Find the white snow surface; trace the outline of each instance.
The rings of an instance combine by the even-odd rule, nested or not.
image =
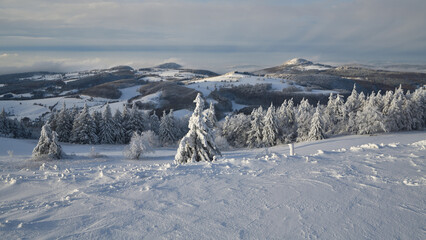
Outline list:
[[[426,131],[416,131],[370,136],[343,136],[320,141],[295,144],[296,156],[288,156],[288,146],[283,145],[265,149],[245,149],[223,152],[223,157],[212,163],[192,163],[178,166],[173,163],[176,148],[161,148],[139,161],[125,160],[122,155],[123,145],[96,145],[93,153],[90,145],[62,144],[64,151],[71,156],[67,159],[55,161],[34,161],[29,159],[37,140],[21,140],[0,138],[0,239],[32,238],[39,239],[72,238],[77,239],[377,239],[426,239],[426,180],[425,175]]]
[[[207,96],[216,89],[242,85],[271,84],[271,90],[276,91],[280,91],[291,86],[297,88],[301,92],[319,94],[328,94],[336,91],[324,90],[318,90],[315,92],[310,92],[304,87],[296,84],[290,85],[290,82],[286,79],[276,78],[267,76],[265,77],[250,75],[235,72],[231,72],[226,74],[214,77],[207,78],[196,80],[191,80],[185,81],[187,87],[194,89],[200,92],[205,96]]]

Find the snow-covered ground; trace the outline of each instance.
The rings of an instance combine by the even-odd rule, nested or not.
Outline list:
[[[289,81],[285,79],[269,77],[265,77],[250,75],[235,72],[232,72],[219,76],[207,78],[196,80],[191,80],[185,81],[187,87],[194,89],[203,93],[204,96],[208,96],[211,92],[217,89],[224,87],[229,87],[242,85],[271,84],[271,89],[275,91],[282,91],[283,89],[291,87],[298,90],[298,92],[313,93],[307,91],[306,87],[301,86]],[[318,90],[314,93],[319,94],[324,94],[337,93],[336,91],[324,90]]]
[[[117,110],[122,111],[128,99],[130,99],[141,94],[137,91],[142,85],[133,86],[133,87],[118,89],[123,93],[119,99],[111,99],[85,96],[80,94],[80,98],[64,97],[59,97],[39,99],[29,100],[0,100],[0,109],[4,108],[6,112],[8,112],[14,115],[19,119],[26,117],[34,119],[44,114],[51,112],[50,108],[58,110],[62,108],[64,101],[68,108],[72,108],[74,106],[80,108],[84,107],[85,102],[92,110],[103,111],[106,103],[110,102],[111,109],[113,113]],[[151,96],[146,96],[146,98],[141,100],[143,102],[153,102],[154,104],[158,104],[158,99],[160,92]]]
[[[368,239],[426,239],[426,178],[425,173],[426,131],[418,131],[369,136],[344,136],[319,141],[296,144],[296,156],[288,156],[288,147],[284,145],[266,149],[246,149],[224,152],[222,158],[212,163],[172,164],[176,148],[163,148],[139,161],[124,160],[122,154],[123,145],[95,145],[95,154],[90,154],[92,146],[84,145],[63,144],[63,149],[72,157],[60,161],[36,162],[29,159],[32,150],[37,141],[0,138],[0,239],[28,238],[47,239],[59,238],[132,239]]]

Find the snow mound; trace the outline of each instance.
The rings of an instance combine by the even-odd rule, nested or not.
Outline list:
[[[379,149],[379,145],[373,143],[370,143],[361,145],[357,146],[354,146],[350,147],[350,151],[355,152],[363,151],[365,149]]]
[[[422,141],[415,142],[410,145],[417,147],[422,150],[426,150],[426,140],[422,140]]]

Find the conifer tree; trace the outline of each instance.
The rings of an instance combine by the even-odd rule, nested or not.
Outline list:
[[[100,143],[103,144],[113,144],[115,141],[116,131],[120,131],[119,130],[114,122],[109,104],[107,104],[104,111],[103,110],[102,117],[100,127]]]
[[[121,122],[123,127],[124,133],[124,143],[129,143],[131,137],[133,133],[133,127],[131,123],[130,125],[130,112],[127,106],[128,105],[125,105],[122,113]]]
[[[321,119],[320,110],[320,106],[319,101],[314,114],[311,121],[311,127],[308,136],[308,140],[311,141],[320,140],[325,138],[325,136],[323,128],[323,124]]]
[[[33,150],[33,152],[32,156],[36,158],[39,157],[45,156],[49,158],[59,159],[63,157],[63,152],[61,147],[58,143],[57,140],[57,136],[56,132],[51,130],[50,125],[49,123],[46,123],[42,128],[38,144],[37,145]]]
[[[100,137],[99,139],[101,129],[102,119],[102,115],[98,110],[97,112],[96,110],[92,112],[91,116],[94,123],[95,129],[95,134],[97,137],[97,141],[93,143],[100,143]]]
[[[216,127],[217,119],[215,115],[215,110],[212,102],[211,102],[208,109],[204,110],[203,114],[204,116],[204,120],[207,124],[210,129],[214,129]]]
[[[57,118],[57,124],[56,131],[58,136],[58,140],[62,142],[68,142],[70,139],[71,134],[73,125],[72,118],[70,115],[68,110],[67,110],[65,102],[64,101],[61,111],[58,113]]]
[[[98,137],[96,134],[96,126],[91,116],[90,116],[87,104],[85,104],[84,107],[80,113],[75,119],[73,125],[72,135],[70,140],[74,143],[87,144],[94,144],[98,142]]]
[[[180,141],[178,150],[175,156],[175,162],[178,163],[196,162],[203,161],[214,161],[216,158],[216,156],[220,156],[221,154],[214,141],[211,131],[208,127],[206,123],[203,119],[203,115],[204,101],[199,93],[194,101],[196,105],[195,109],[189,121],[189,131]]]
[[[122,122],[122,113],[117,109],[115,113],[113,118],[114,128],[115,129],[114,134],[114,142],[118,144],[124,144],[126,141],[126,134],[125,129]]]
[[[370,134],[379,132],[388,131],[385,125],[384,120],[383,114],[379,111],[377,106],[374,103],[374,98],[369,97],[368,101],[364,103],[359,111],[357,111],[357,115],[355,119],[355,125],[357,129],[357,134]]]
[[[5,136],[6,136],[11,133],[10,132],[9,119],[8,120],[7,115],[4,108],[2,108],[2,110],[0,114],[0,135]]]
[[[171,111],[167,115],[165,111],[163,111],[163,116],[160,121],[159,134],[160,141],[161,141],[163,145],[167,146],[173,144],[177,141],[177,135],[178,135],[176,127],[175,120],[173,114],[173,110],[169,110]]]
[[[355,119],[357,115],[357,112],[360,108],[361,104],[359,100],[359,95],[357,91],[356,90],[356,86],[355,83],[351,94],[347,99],[345,103],[345,109],[344,114],[345,112],[344,124],[346,127],[346,131],[350,133],[351,132],[356,132],[356,125],[355,127],[356,122]]]
[[[160,122],[160,121],[158,117],[155,113],[155,111],[153,111],[149,118],[150,125],[150,129],[156,134],[158,135],[159,134]]]
[[[236,115],[230,116],[226,116],[222,128],[222,133],[221,133],[232,146],[238,147],[242,147],[247,146],[248,142],[248,129],[250,129],[250,117],[247,116],[241,113]]]
[[[275,107],[271,104],[266,113],[263,119],[263,130],[262,128],[263,141],[264,145],[269,147],[272,146],[276,145],[278,143],[279,129],[278,127],[276,114]]]
[[[258,147],[262,147],[265,145],[263,141],[263,126],[264,128],[263,121],[263,109],[261,105],[259,108],[253,110],[251,114],[250,128],[247,135],[247,145],[251,148]]]
[[[297,141],[299,142],[308,140],[308,136],[309,134],[311,121],[312,113],[312,107],[309,103],[307,99],[302,99],[298,107],[297,114]]]

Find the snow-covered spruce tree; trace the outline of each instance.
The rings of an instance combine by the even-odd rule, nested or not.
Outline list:
[[[277,122],[276,112],[275,108],[272,103],[271,104],[266,113],[262,121],[263,121],[263,130],[262,128],[263,142],[266,147],[274,146],[279,143],[279,137],[278,139],[279,134],[279,130]]]
[[[155,112],[156,111],[153,111],[149,118],[150,125],[150,129],[156,134],[158,135],[159,134],[160,122],[159,118],[158,117]]]
[[[346,131],[346,125],[343,129],[343,124],[345,116],[345,111],[344,102],[340,95],[338,94],[335,96],[331,93],[326,107],[324,111],[324,117],[323,115],[324,123],[324,132],[326,132],[329,134],[337,134]]]
[[[73,125],[72,135],[70,140],[72,143],[87,144],[94,144],[98,142],[98,137],[96,134],[96,126],[91,116],[90,116],[87,104],[85,104],[84,107],[80,113],[75,119]]]
[[[128,126],[128,131],[135,132],[135,131],[139,133],[140,133],[147,129],[145,129],[145,122],[144,115],[138,109],[137,105],[134,102],[133,104],[129,115]]]
[[[220,156],[221,154],[214,141],[211,131],[203,120],[203,115],[204,101],[199,93],[194,101],[196,105],[195,109],[189,121],[189,130],[187,134],[181,139],[177,152],[175,156],[175,162],[178,163],[196,162],[203,161],[214,161],[216,158],[216,156]]]
[[[384,121],[383,114],[379,111],[377,106],[374,103],[374,98],[368,97],[370,98],[364,102],[361,108],[357,113],[355,120],[355,125],[357,128],[357,134],[370,134],[387,131]]]
[[[114,142],[118,144],[124,144],[126,139],[125,140],[126,135],[125,130],[122,123],[122,113],[117,109],[113,117],[114,129],[115,129],[114,134]]]
[[[50,127],[53,131],[56,131],[58,115],[58,113],[56,109],[52,109],[52,111],[48,120]]]
[[[297,135],[297,122],[294,104],[293,99],[291,99],[287,101],[287,105],[285,110],[286,120],[284,127],[282,129],[282,140],[280,140],[284,143],[290,143],[296,141]]]
[[[210,129],[212,129],[216,127],[217,119],[215,115],[215,110],[212,102],[211,102],[208,109],[204,110],[203,114],[204,116],[204,120]]]
[[[297,116],[297,141],[300,142],[307,141],[308,139],[309,132],[311,127],[311,120],[313,107],[309,103],[307,99],[302,99],[298,107],[297,113],[296,118]]]
[[[134,159],[139,159],[141,155],[146,154],[144,153],[154,152],[153,147],[151,143],[152,139],[152,131],[148,131],[151,133],[142,132],[144,133],[139,134],[138,132],[134,132],[130,141],[129,145],[125,148],[124,153],[124,154],[127,158]]]
[[[409,109],[410,109],[412,118],[413,118],[412,123],[412,129],[420,129],[426,127],[426,87],[422,87],[417,89],[411,94],[410,98]]]
[[[0,136],[8,136],[10,133],[9,118],[8,120],[7,115],[4,108],[2,108],[2,110],[0,114]]]
[[[93,142],[96,143],[100,143],[100,137],[99,139],[101,127],[102,121],[102,115],[101,113],[97,111],[93,111],[91,115],[92,118],[95,126],[95,133],[97,137],[97,142]]]
[[[308,140],[311,141],[320,140],[325,138],[325,136],[323,128],[323,124],[321,118],[320,107],[320,103],[318,102],[315,113],[314,114],[311,121],[311,127],[308,136]]]
[[[356,132],[357,128],[355,125],[356,122],[355,119],[357,115],[357,112],[360,108],[362,103],[359,100],[359,95],[357,91],[356,90],[356,86],[355,83],[351,94],[347,99],[344,106],[345,106],[345,112],[344,110],[345,115],[344,120],[344,126],[346,126],[346,132],[352,133]]]
[[[251,125],[250,124],[250,116],[247,116],[242,113],[239,114],[231,116],[226,116],[224,122],[222,126],[222,133],[221,133],[232,146],[237,147],[243,147],[247,145],[248,140],[248,133],[247,129],[250,129]]]
[[[175,120],[173,116],[173,112],[171,109],[168,115],[164,110],[163,112],[163,116],[160,121],[159,134],[160,141],[161,141],[164,146],[166,146],[174,144],[177,140],[178,130],[175,125]]]
[[[133,128],[131,124],[130,123],[130,111],[127,106],[128,105],[125,105],[122,113],[121,120],[121,124],[123,128],[123,136],[124,142],[122,143],[129,143],[133,133]]]
[[[59,159],[63,157],[63,152],[61,147],[58,143],[57,140],[57,136],[56,132],[51,130],[50,125],[49,123],[46,123],[42,128],[40,135],[39,141],[37,145],[33,150],[32,154],[33,158],[46,157],[55,159]]]
[[[103,110],[102,117],[100,127],[100,132],[99,136],[101,145],[102,144],[111,144],[115,143],[115,136],[117,135],[115,132],[120,129],[115,128],[116,126],[114,122],[109,104],[107,104],[104,111]]]
[[[56,121],[57,123],[56,132],[58,135],[58,140],[62,142],[69,142],[72,130],[73,125],[72,118],[70,115],[68,110],[67,110],[65,102],[64,101],[61,111],[58,113]]]
[[[259,108],[253,110],[251,114],[250,128],[249,128],[247,136],[247,145],[251,148],[258,147],[262,147],[266,146],[263,140],[263,126],[264,128],[263,121],[263,109],[261,105]]]

